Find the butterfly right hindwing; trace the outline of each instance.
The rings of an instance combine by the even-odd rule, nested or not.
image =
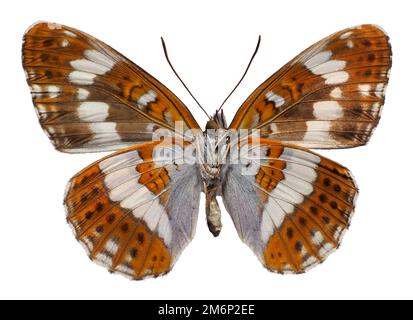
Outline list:
[[[325,260],[332,251],[339,246],[343,233],[348,228],[354,210],[357,188],[350,171],[340,165],[317,154],[299,147],[267,139],[259,139],[255,145],[251,144],[248,153],[240,152],[240,164],[231,164],[227,166],[225,180],[222,187],[222,193],[225,206],[232,218],[241,239],[253,250],[265,267],[272,271],[283,273],[287,272],[300,273]]]

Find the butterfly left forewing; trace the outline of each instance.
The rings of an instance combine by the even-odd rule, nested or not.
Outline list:
[[[164,140],[144,143],[115,153],[100,160],[86,168],[72,178],[68,185],[64,203],[67,211],[67,219],[72,228],[77,239],[85,248],[90,258],[113,272],[119,273],[133,279],[139,280],[148,277],[154,277],[164,274],[170,270],[185,247],[193,237],[197,218],[201,186],[197,169],[194,165],[185,164],[182,160],[184,153],[193,147],[189,144],[176,143],[172,140]]]
[[[343,148],[359,146],[367,143],[380,118],[391,65],[391,49],[388,37],[381,28],[373,25],[364,25],[357,27],[345,29],[330,36],[313,45],[299,55],[274,74],[255,90],[240,108],[230,126],[234,129],[260,129],[261,137],[269,138],[287,142],[310,148]]]
[[[25,33],[23,45],[23,65],[31,91],[33,101],[40,123],[54,145],[58,150],[66,152],[83,152],[117,150],[141,142],[151,140],[153,133],[158,129],[175,130],[175,123],[179,121],[182,125],[181,132],[199,126],[183,103],[167,88],[141,68],[101,41],[81,31],[62,25],[50,23],[36,23]]]
[[[266,139],[259,139],[257,143],[248,147],[248,152],[240,152],[240,163],[228,165],[226,177],[222,188],[224,203],[233,220],[240,237],[253,250],[265,267],[272,271],[283,273],[287,272],[300,273],[325,260],[332,251],[339,246],[344,232],[349,226],[355,203],[357,188],[350,172],[339,164],[300,147]]]

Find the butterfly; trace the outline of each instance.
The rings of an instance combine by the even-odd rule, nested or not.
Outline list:
[[[23,43],[23,64],[33,101],[41,126],[57,150],[70,153],[115,151],[76,174],[68,183],[64,200],[68,223],[92,260],[115,272],[136,280],[159,276],[169,272],[195,233],[201,192],[205,192],[207,220],[210,231],[217,237],[221,229],[220,210],[217,197],[221,197],[242,241],[248,245],[267,269],[279,273],[302,273],[325,260],[339,245],[352,217],[358,190],[350,170],[310,150],[358,147],[367,143],[380,118],[391,65],[391,49],[388,37],[380,27],[373,25],[362,25],[337,32],[312,45],[263,82],[242,104],[228,127],[221,109],[207,122],[207,130],[202,130],[186,106],[167,88],[144,70],[98,39],[76,29],[53,23],[36,23],[25,33]]]

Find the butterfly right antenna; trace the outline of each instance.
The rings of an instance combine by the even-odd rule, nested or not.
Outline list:
[[[240,84],[246,75],[257,53],[260,45],[261,39],[261,35],[259,35],[257,44],[254,52],[248,64],[244,73],[239,81],[233,89],[225,99],[217,111],[218,114],[220,111],[225,103],[237,88]]]

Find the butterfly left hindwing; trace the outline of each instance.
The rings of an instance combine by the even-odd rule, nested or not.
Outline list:
[[[141,279],[148,276],[159,276],[169,271],[194,234],[197,218],[201,188],[200,178],[196,167],[176,160],[182,158],[186,149],[191,147],[190,143],[184,146],[171,140],[144,143],[113,154],[100,160],[86,168],[72,178],[68,184],[65,200],[68,221],[72,227],[77,238],[83,245],[92,260],[104,266],[111,271],[123,274],[133,279]]]

